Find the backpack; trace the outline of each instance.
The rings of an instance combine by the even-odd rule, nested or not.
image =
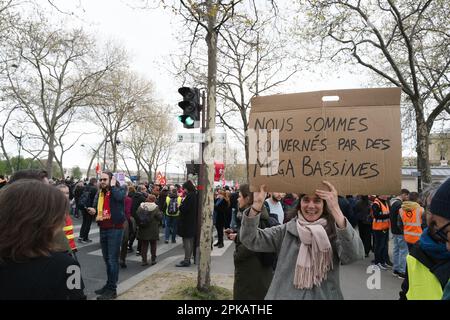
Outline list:
[[[168,215],[175,216],[178,212],[178,198],[172,197],[171,196],[170,201],[167,209]]]
[[[138,220],[137,222],[139,227],[145,227],[149,225],[150,223],[150,215],[143,210],[138,210],[137,212],[137,216]]]

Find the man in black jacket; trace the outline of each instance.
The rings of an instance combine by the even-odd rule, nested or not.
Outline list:
[[[89,238],[89,234],[92,222],[95,216],[87,212],[87,208],[92,207],[96,194],[98,190],[97,183],[97,178],[91,178],[88,185],[83,188],[79,203],[79,208],[82,213],[82,218],[83,220],[79,235],[78,242],[83,243],[90,243],[93,241]]]
[[[191,263],[191,258],[193,254],[194,244],[194,239],[196,235],[197,231],[198,205],[198,199],[195,187],[191,181],[188,181],[183,184],[183,189],[187,190],[187,194],[184,200],[181,204],[179,209],[180,211],[180,216],[178,222],[178,226],[177,231],[178,235],[183,238],[183,245],[185,253],[185,259],[175,266],[180,267],[189,267]]]
[[[142,202],[146,202],[145,201],[148,195],[148,191],[145,185],[139,185],[138,187],[138,191],[136,192],[129,192],[129,196],[131,197],[132,201],[131,217],[135,222],[136,220],[136,214],[137,210]],[[132,230],[135,232],[131,232],[128,245],[128,251],[131,252],[133,251],[133,244],[136,237],[137,231],[138,230]],[[138,240],[138,246],[136,254],[139,255],[140,253],[140,243]]]

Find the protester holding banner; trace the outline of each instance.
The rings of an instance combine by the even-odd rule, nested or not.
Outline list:
[[[358,235],[343,214],[339,207],[337,192],[334,186],[325,180],[324,183],[329,190],[318,190],[314,193],[301,195],[298,207],[298,217],[285,224],[265,229],[258,229],[261,213],[266,195],[266,186],[261,186],[260,191],[253,194],[254,201],[252,206],[244,212],[240,234],[241,242],[250,250],[261,252],[278,252],[278,260],[273,280],[265,299],[271,300],[278,299],[296,299],[300,300],[321,299],[343,299],[339,281],[339,268],[341,264],[348,264],[364,257],[364,250],[362,242]]]

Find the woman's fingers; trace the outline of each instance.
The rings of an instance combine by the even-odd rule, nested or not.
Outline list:
[[[330,191],[334,193],[337,193],[337,191],[335,187],[329,182],[327,181],[323,181],[323,184],[327,185]]]

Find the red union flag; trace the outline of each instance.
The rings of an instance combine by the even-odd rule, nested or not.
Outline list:
[[[215,161],[214,163],[215,171],[214,181],[218,182],[219,181],[220,181],[222,176],[224,172],[224,163]]]
[[[101,168],[99,163],[97,163],[96,168],[96,173],[99,174],[101,173]]]
[[[161,184],[161,179],[162,181],[163,177],[161,173],[162,172],[157,172],[156,180],[155,183],[157,184]]]

